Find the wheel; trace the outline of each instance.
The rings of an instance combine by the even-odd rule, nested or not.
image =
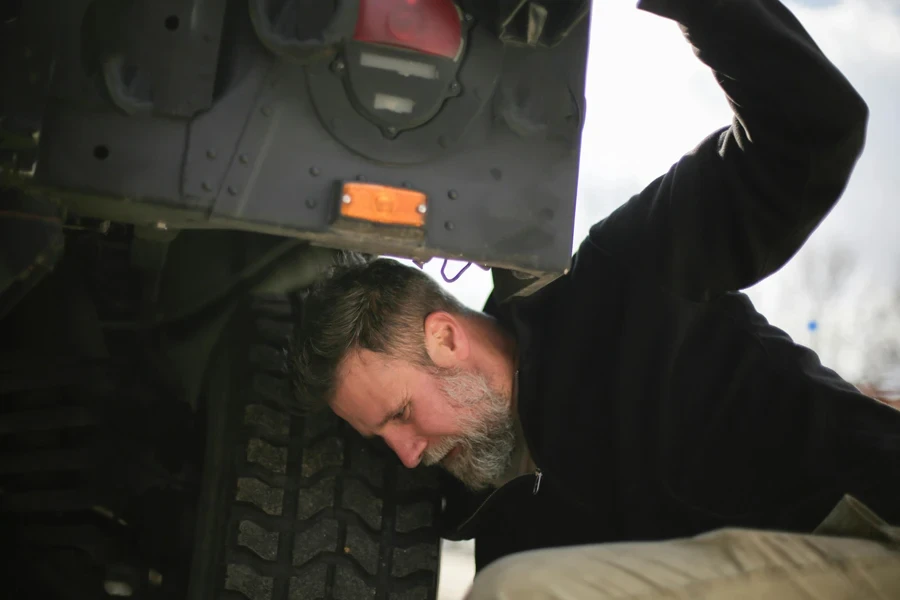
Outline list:
[[[434,525],[441,509],[437,473],[432,469],[406,470],[386,447],[367,441],[328,411],[305,418],[290,412],[291,390],[284,368],[286,347],[299,305],[299,299],[256,297],[246,309],[238,309],[213,358],[204,393],[204,409],[208,420],[206,453],[189,598],[245,598],[255,600],[359,599],[430,600],[436,597],[441,541]]]
[[[440,542],[434,523],[441,509],[437,474],[430,470],[408,471],[385,447],[363,439],[329,412],[306,418],[290,413],[290,392],[283,369],[284,352],[298,304],[287,299],[260,299],[238,306],[220,338],[206,372],[201,406],[195,413],[174,386],[165,383],[165,360],[152,359],[153,338],[109,334],[110,352],[101,359],[88,358],[90,349],[48,344],[74,316],[54,313],[57,297],[77,305],[78,294],[55,276],[0,329],[4,348],[0,394],[0,550],[4,556],[4,585],[13,598],[50,600],[91,600],[112,598],[295,600],[376,598],[388,600],[430,600],[436,596]],[[49,314],[58,316],[59,327],[34,335]]]

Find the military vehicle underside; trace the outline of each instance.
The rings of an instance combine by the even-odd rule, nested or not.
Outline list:
[[[440,479],[434,470],[405,470],[383,444],[364,440],[328,412],[308,417],[295,413],[286,360],[307,289],[343,249],[423,260],[453,258],[492,268],[501,297],[531,294],[569,268],[584,97],[588,1],[532,2],[525,0],[27,0],[0,2],[0,50],[4,59],[0,89],[0,522],[5,594],[15,598],[247,598],[251,600],[355,599],[430,600],[436,595],[439,561]]]

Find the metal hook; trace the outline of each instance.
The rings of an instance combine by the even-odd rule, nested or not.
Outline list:
[[[452,278],[450,278],[446,275],[445,270],[449,262],[448,258],[444,260],[441,270],[441,275],[447,283],[453,283],[457,281],[473,263],[469,262]]]

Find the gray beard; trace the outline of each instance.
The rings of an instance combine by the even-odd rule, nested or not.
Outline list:
[[[440,387],[451,406],[461,409],[460,427],[464,434],[446,439],[426,450],[423,459],[425,465],[439,464],[470,489],[477,491],[496,485],[509,470],[516,441],[514,422],[511,414],[509,398],[501,392],[493,389],[485,375],[458,370],[443,370],[437,372]],[[447,457],[448,453],[457,445],[460,449],[453,457]]]

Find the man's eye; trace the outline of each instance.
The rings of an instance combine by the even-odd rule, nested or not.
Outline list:
[[[409,419],[410,413],[410,403],[408,403],[395,415],[394,419],[401,421],[405,421]]]

